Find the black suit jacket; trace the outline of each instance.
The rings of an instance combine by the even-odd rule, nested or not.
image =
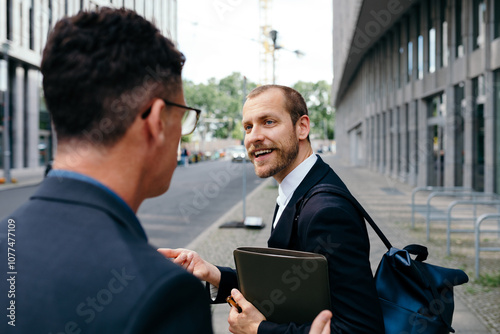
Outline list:
[[[318,160],[295,191],[280,218],[268,241],[268,247],[314,252],[325,255],[328,261],[333,319],[331,323],[332,333],[384,333],[383,318],[369,262],[369,241],[365,223],[361,214],[344,198],[327,193],[321,193],[311,197],[303,208],[296,223],[293,223],[302,199],[312,187],[318,184],[331,184],[347,190],[346,186],[333,170],[318,156]],[[259,327],[259,333],[308,333],[311,324],[300,325],[294,324],[276,324],[264,320]],[[221,299],[230,291],[229,285],[237,286],[236,274],[228,268],[221,268],[222,274],[219,295]]]
[[[67,178],[48,177],[27,203],[0,222],[0,243],[1,257],[7,261],[7,252],[15,252],[15,286],[7,285],[6,269],[2,270],[0,288],[0,306],[5,311],[11,301],[15,300],[15,327],[8,325],[5,316],[0,326],[0,332],[27,333],[212,333],[210,307],[201,282],[181,268],[166,259],[147,243],[146,235],[132,210],[126,210],[118,198],[101,188],[85,182]],[[8,299],[7,291],[13,287],[16,295]],[[11,235],[7,234],[9,221],[15,228]],[[13,245],[16,251],[7,251]],[[15,244],[7,245],[14,238]]]

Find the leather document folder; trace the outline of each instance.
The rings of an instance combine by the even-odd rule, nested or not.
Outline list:
[[[328,274],[328,265],[325,256],[320,254],[271,248],[241,247],[233,251],[238,278],[240,290],[247,300],[253,304],[268,320],[277,323],[286,323],[293,322],[299,324],[312,322],[319,312],[325,309],[331,309]]]

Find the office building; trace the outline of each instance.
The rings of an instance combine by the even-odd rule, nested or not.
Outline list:
[[[341,158],[355,165],[366,166],[390,177],[396,178],[415,186],[464,186],[487,192],[500,192],[500,0],[404,0],[370,1],[334,0],[334,81],[332,87],[332,95],[336,109],[336,129],[337,151]]]
[[[177,41],[177,0],[13,0],[0,0],[0,168],[3,168],[4,152],[10,152],[10,166],[15,169],[28,168],[45,165],[53,156],[54,139],[49,114],[44,103],[41,83],[42,77],[39,71],[42,53],[49,31],[61,17],[73,15],[83,9],[93,9],[102,6],[133,9],[157,25],[163,34]],[[8,115],[9,122],[7,128],[4,123],[4,112]],[[3,134],[6,128],[7,140]],[[5,142],[9,144],[6,151]]]

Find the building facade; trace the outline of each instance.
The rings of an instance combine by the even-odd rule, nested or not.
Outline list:
[[[52,133],[50,117],[43,100],[42,81],[40,66],[42,53],[49,31],[61,17],[73,15],[83,9],[93,9],[102,6],[133,9],[155,24],[166,35],[176,42],[177,38],[177,0],[16,0],[0,0],[0,168],[4,168],[4,159],[10,155],[10,166],[15,169],[29,168],[46,165],[52,157],[55,140]],[[7,114],[8,124],[4,124],[4,114]]]
[[[346,9],[334,0],[334,79],[332,90],[336,108],[336,137],[338,154],[353,165],[362,165],[416,186],[464,186],[487,192],[500,193],[500,0],[436,0],[340,1],[356,13],[354,22],[347,22]],[[343,26],[341,33],[336,31],[337,24]],[[341,46],[342,50],[335,50],[335,46]]]

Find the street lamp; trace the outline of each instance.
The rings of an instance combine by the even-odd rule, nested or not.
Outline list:
[[[5,183],[11,183],[10,166],[10,139],[9,135],[10,129],[9,125],[10,111],[9,91],[8,82],[9,75],[8,74],[8,53],[10,45],[6,41],[2,45],[2,50],[5,58],[1,60],[0,67],[1,71],[0,72],[2,76],[0,79],[0,91],[2,91],[4,95],[4,101],[3,130],[3,162]]]
[[[305,53],[299,50],[292,50],[294,51],[285,48],[277,44],[277,38],[278,32],[275,30],[271,30],[269,33],[269,37],[270,37],[273,43],[273,53],[272,51],[273,64],[272,69],[273,67],[273,79],[272,83],[274,84],[276,83],[275,68],[275,61],[276,63],[275,55],[275,51],[278,50],[283,49],[293,53],[298,57],[301,57],[305,55]]]
[[[281,48],[281,47],[277,45],[277,37],[278,33],[276,30],[272,30],[268,33],[270,37],[273,42],[273,50],[272,54],[273,64],[272,68],[273,72],[272,77],[273,78],[272,83],[274,84],[276,83],[275,72],[275,52],[276,50]]]

